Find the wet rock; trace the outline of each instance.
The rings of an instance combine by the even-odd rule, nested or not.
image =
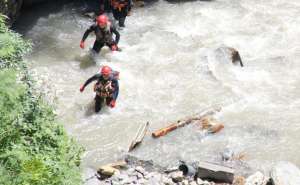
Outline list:
[[[236,49],[231,47],[230,47],[225,46],[221,47],[215,50],[216,55],[217,59],[217,60],[224,61],[224,60],[227,61],[229,60],[230,61],[234,64],[238,64],[242,67],[244,66],[239,53]]]
[[[169,176],[171,177],[173,182],[178,183],[178,182],[182,182],[184,178],[182,171],[175,171],[177,172],[172,172]]]
[[[280,162],[273,167],[271,171],[271,175],[272,183],[275,185],[300,185],[300,171],[298,167],[293,164],[289,162],[282,162],[284,161]]]
[[[198,169],[197,176],[198,177],[202,179],[210,179],[222,182],[228,183],[232,183],[234,178],[234,170],[231,168],[215,164],[204,162],[199,162],[198,165],[199,165]]]

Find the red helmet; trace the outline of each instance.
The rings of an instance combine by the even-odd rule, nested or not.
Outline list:
[[[104,75],[110,75],[112,71],[112,69],[108,66],[103,66],[101,70],[101,74]]]
[[[103,15],[101,15],[97,17],[97,23],[98,25],[102,25],[106,26],[108,22],[108,20],[107,16]]]

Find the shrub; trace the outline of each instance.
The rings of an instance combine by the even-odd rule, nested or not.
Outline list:
[[[0,58],[1,62],[0,75],[0,173],[0,185],[72,185],[81,184],[81,180],[79,168],[82,149],[72,140],[67,135],[62,125],[56,122],[55,114],[53,112],[53,108],[45,103],[39,94],[32,89],[33,85],[25,65],[22,60],[22,56],[30,50],[30,44],[23,41],[19,35],[7,29],[4,24],[3,17],[0,16]]]

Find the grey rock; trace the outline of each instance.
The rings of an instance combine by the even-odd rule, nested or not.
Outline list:
[[[142,174],[146,174],[144,173],[146,172],[144,168],[140,166],[138,166],[135,168],[135,172],[136,171]]]
[[[266,185],[268,181],[269,178],[265,177],[265,175],[264,174],[260,172],[256,172],[256,173],[250,176],[246,179],[246,181],[245,185]]]
[[[199,183],[197,182],[198,185],[211,185],[211,183],[207,181],[202,181],[200,182],[199,180]]]
[[[91,168],[87,168],[85,169],[84,170],[83,177],[84,185],[99,185],[100,183],[96,176],[97,171]]]
[[[140,185],[144,184],[148,184],[148,181],[145,179],[139,179],[137,182],[137,184],[142,184]]]
[[[128,178],[123,179],[121,182],[121,184],[129,184],[133,182],[131,178],[128,177]]]
[[[145,179],[149,179],[154,176],[155,176],[156,173],[155,172],[151,172],[144,176]]]
[[[130,168],[127,170],[127,174],[128,172],[130,174],[135,172],[135,169],[134,168]]]
[[[128,175],[126,174],[121,174],[117,176],[116,177],[120,180],[127,179],[128,177]]]
[[[162,179],[163,184],[166,185],[173,185],[174,184],[172,180],[172,179],[169,178],[165,176],[163,176]]]
[[[141,179],[145,177],[141,174],[139,173],[138,173],[137,174],[138,179]]]
[[[197,184],[200,185],[204,184],[204,181],[202,179],[198,178],[197,179]]]
[[[148,183],[149,181],[149,185],[159,185],[160,184],[159,181],[160,183],[159,179],[158,179],[154,177],[150,177]]]
[[[274,185],[300,185],[300,171],[298,167],[291,163],[282,161],[278,163],[272,168],[271,173],[270,175]]]
[[[188,184],[190,185],[196,185],[198,184],[194,181],[193,181]]]
[[[189,181],[185,179],[185,180],[182,181],[182,184],[185,185],[189,185]]]
[[[221,182],[230,183],[230,185],[233,181],[234,177],[234,170],[231,168],[211,163],[205,162],[199,162],[198,165],[199,165],[197,173],[197,177],[204,179],[209,179],[216,180]]]
[[[172,178],[173,182],[177,183],[178,182],[182,182],[184,178],[182,171],[175,171],[177,172],[173,172],[168,175]]]
[[[222,154],[222,159],[223,161],[227,161],[232,159],[234,155],[234,152],[228,148],[227,148],[222,152],[221,156]]]

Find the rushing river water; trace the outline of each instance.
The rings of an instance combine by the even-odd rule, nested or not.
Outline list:
[[[16,25],[18,31],[34,42],[34,51],[26,58],[42,90],[47,94],[48,99],[55,102],[60,120],[71,134],[87,149],[83,158],[83,167],[96,167],[104,163],[113,161],[125,152],[140,125],[150,121],[150,132],[165,126],[172,121],[200,112],[210,107],[221,106],[223,110],[214,116],[225,125],[225,129],[217,134],[204,137],[194,124],[187,126],[158,139],[152,139],[149,131],[141,147],[132,153],[146,159],[151,159],[163,165],[171,164],[179,159],[188,160],[218,160],[220,153],[226,148],[245,153],[247,163],[258,168],[280,160],[288,160],[300,166],[300,62],[300,0],[278,0],[263,1],[259,0],[217,0],[215,1],[198,1],[172,4],[165,1],[160,1],[144,8],[134,10],[132,16],[128,17],[125,30],[121,30],[120,46],[124,51],[113,53],[106,48],[92,62],[87,54],[94,41],[93,34],[88,38],[85,51],[79,48],[79,43],[86,28],[93,23],[91,19],[81,16],[78,12],[78,5],[69,4],[60,6],[60,9],[43,6],[26,11]],[[92,85],[88,86],[83,93],[79,93],[79,86],[98,71],[101,65],[109,65],[120,72],[120,93],[115,109],[106,108],[99,114],[93,113],[93,96]],[[241,54],[245,67],[234,66],[215,50],[224,45],[236,48]]]

